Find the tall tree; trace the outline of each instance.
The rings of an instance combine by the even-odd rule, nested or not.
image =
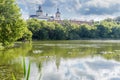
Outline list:
[[[12,45],[13,43],[14,42],[18,39],[22,37],[25,32],[28,31],[27,28],[26,22],[22,20],[24,19],[21,18],[20,10],[18,6],[15,1],[16,0],[0,0],[0,42],[1,42],[3,46],[7,47]]]

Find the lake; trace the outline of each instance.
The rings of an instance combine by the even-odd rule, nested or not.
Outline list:
[[[11,49],[3,50],[5,51],[0,51],[0,80],[12,80],[12,74],[14,74],[17,79],[18,80],[22,80],[23,78],[24,71],[23,66],[23,58],[25,58],[25,60],[27,67],[26,65],[27,68],[30,61],[31,63],[31,71],[29,80],[120,80],[120,40],[74,40],[72,41],[35,41],[31,44],[25,43],[16,43],[15,45],[16,47]]]

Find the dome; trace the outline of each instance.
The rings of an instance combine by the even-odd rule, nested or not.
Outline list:
[[[37,12],[43,12],[42,9],[41,5],[39,5]]]
[[[57,10],[56,14],[60,14],[59,9],[58,7]]]

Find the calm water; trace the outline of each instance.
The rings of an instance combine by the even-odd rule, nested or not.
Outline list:
[[[120,41],[118,40],[110,40],[106,41],[98,40],[82,40],[80,41],[44,41],[34,42],[31,44],[26,44],[16,43],[16,48],[10,49],[4,51],[0,51],[0,80],[12,80],[12,73],[16,75],[17,80],[22,80],[23,76],[23,67],[22,63],[23,57],[25,57],[26,63],[27,66],[30,61],[31,63],[31,67],[30,80],[120,80]]]

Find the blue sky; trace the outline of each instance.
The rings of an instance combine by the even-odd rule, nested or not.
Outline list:
[[[50,15],[55,15],[56,9],[57,7],[60,8],[61,15],[63,19],[70,19],[85,20],[89,20],[93,19],[95,20],[99,20],[110,17],[111,18],[115,17],[120,16],[120,0],[17,0],[17,2],[21,9],[22,14],[24,18],[28,18],[29,15],[34,14],[36,10],[38,5],[42,5],[42,6],[44,13],[48,13]]]

